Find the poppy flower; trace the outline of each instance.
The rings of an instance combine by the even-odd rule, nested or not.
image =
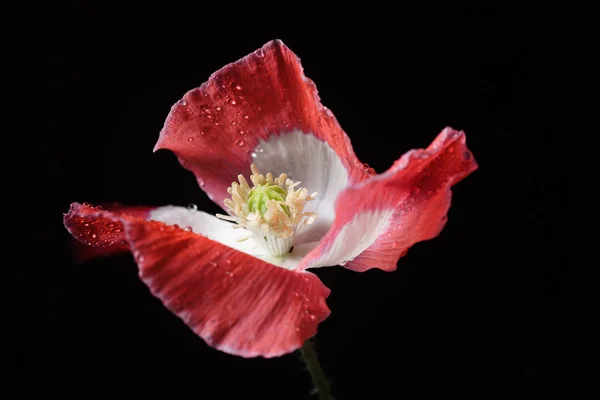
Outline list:
[[[175,153],[183,167],[194,173],[201,189],[227,213],[215,217],[194,208],[168,206],[155,208],[116,206],[103,208],[73,203],[63,222],[71,234],[91,249],[87,257],[132,251],[141,279],[158,299],[212,347],[241,357],[274,357],[294,351],[316,333],[317,325],[331,313],[325,301],[330,291],[308,268],[340,265],[358,272],[374,268],[391,271],[412,244],[437,236],[445,224],[451,196],[450,188],[478,167],[466,145],[464,132],[445,128],[428,148],[408,151],[381,175],[358,160],[347,136],[330,110],[321,105],[314,82],[305,77],[299,59],[280,41],[271,41],[255,52],[215,72],[205,84],[186,93],[170,110],[154,151],[167,148]]]

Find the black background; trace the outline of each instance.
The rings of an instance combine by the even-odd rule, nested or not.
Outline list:
[[[382,172],[407,150],[427,146],[445,125],[466,131],[469,146],[481,168],[456,186],[447,226],[437,239],[415,245],[390,274],[374,270],[359,274],[338,267],[314,271],[333,292],[327,301],[333,314],[319,326],[316,345],[337,399],[534,399],[561,392],[565,383],[561,326],[562,310],[560,271],[563,264],[566,216],[558,212],[566,197],[546,177],[549,161],[544,154],[555,137],[540,128],[542,96],[550,82],[545,78],[543,56],[549,41],[538,14],[519,9],[424,6],[420,9],[355,9],[352,18],[348,6],[331,10],[308,5],[264,9],[255,14],[229,3],[188,6],[169,1],[158,6],[57,6],[47,10],[32,53],[38,62],[36,97],[44,103],[35,121],[40,128],[29,157],[42,163],[34,175],[43,206],[36,218],[37,235],[21,242],[21,254],[34,257],[11,272],[20,295],[7,304],[18,334],[14,347],[16,377],[11,380],[22,395],[30,391],[76,398],[229,398],[308,399],[311,384],[297,354],[274,359],[242,359],[213,350],[159,303],[139,280],[130,255],[73,265],[61,216],[72,202],[160,205],[194,203],[207,212],[218,211],[169,151],[151,152],[169,109],[186,91],[203,83],[212,72],[279,37],[301,58],[307,75],[316,82],[323,104],[331,108],[349,136],[360,159]]]

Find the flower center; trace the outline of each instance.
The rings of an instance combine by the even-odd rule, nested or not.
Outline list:
[[[235,228],[245,228],[252,233],[252,237],[272,255],[280,258],[292,250],[294,242],[294,235],[301,225],[308,225],[313,223],[317,215],[312,212],[304,212],[305,204],[316,197],[316,192],[309,195],[307,188],[296,188],[301,182],[293,182],[284,172],[275,179],[271,173],[264,175],[260,174],[256,165],[252,164],[251,169],[252,173],[250,177],[253,187],[251,188],[242,174],[238,175],[239,183],[234,181],[227,191],[232,197],[224,202],[231,215],[216,214],[218,218],[236,222]]]

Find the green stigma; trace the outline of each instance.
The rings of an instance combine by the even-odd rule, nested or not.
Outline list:
[[[287,195],[287,191],[278,185],[267,183],[263,185],[257,185],[249,191],[247,203],[249,212],[259,211],[262,216],[264,217],[267,211],[267,201],[272,200],[277,201],[289,217],[290,215],[289,208],[284,203]]]

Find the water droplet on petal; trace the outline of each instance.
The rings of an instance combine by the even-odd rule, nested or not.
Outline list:
[[[181,99],[180,102],[181,105],[185,106],[187,105],[187,101],[185,99]]]
[[[235,142],[238,147],[240,147],[244,146],[245,143],[244,140],[238,140]]]
[[[230,99],[229,102],[229,104],[234,105],[236,105],[237,104],[235,100],[236,99]]]
[[[200,135],[205,135],[205,132],[204,131],[200,131]]]
[[[97,235],[94,233],[90,236],[95,239],[96,237],[97,239]]]
[[[239,85],[235,85],[235,89],[237,90],[241,90],[243,88]]]
[[[252,158],[256,158],[257,157],[257,153],[253,152],[251,154]]]
[[[237,125],[236,124],[236,122],[235,121],[231,121],[230,125],[231,124],[233,126]]]
[[[243,117],[244,118],[248,120],[249,118],[250,117],[246,114],[244,114]]]
[[[196,204],[192,203],[189,203],[187,207],[188,210],[191,211],[197,211],[198,208]]]
[[[315,320],[316,319],[315,315],[312,314],[309,316],[311,320]]]
[[[367,173],[372,175],[376,173],[374,169],[370,167],[368,163],[363,163],[363,168]]]
[[[218,106],[216,107],[215,108],[216,111],[220,111],[221,109],[222,108]]]
[[[395,248],[399,245],[398,244],[395,240],[392,244],[392,248]]]
[[[195,139],[192,137],[188,137],[187,141],[188,140],[190,142],[191,142]]]
[[[193,228],[190,226],[186,226],[185,230],[189,232],[193,232]]]

